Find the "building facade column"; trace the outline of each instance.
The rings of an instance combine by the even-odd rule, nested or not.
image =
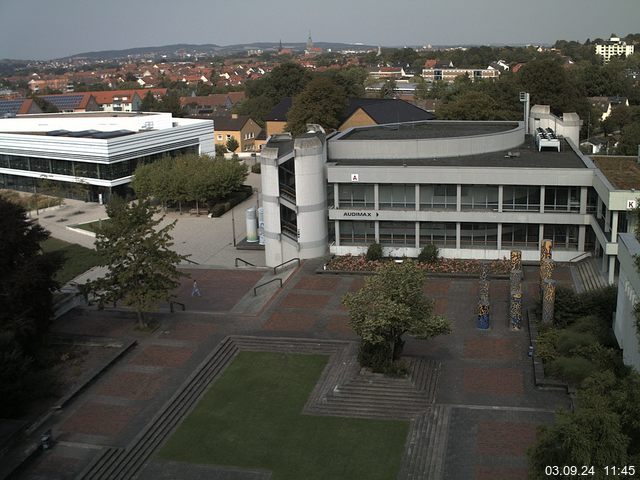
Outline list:
[[[618,225],[618,216],[619,212],[618,211],[615,211],[611,212],[611,241],[612,243],[616,243],[617,241]]]
[[[456,222],[456,249],[458,249],[458,251],[461,247],[461,224],[460,222]]]
[[[502,233],[502,223],[498,223],[497,226],[497,248],[498,250],[502,250],[502,239],[501,241]]]
[[[459,212],[461,211],[461,200],[462,190],[462,186],[461,184],[457,184],[456,197],[456,211]]]
[[[503,209],[503,193],[504,195],[503,189],[503,185],[499,185],[498,188],[498,212],[501,213],[502,213]]]
[[[581,187],[580,192],[580,208],[579,213],[583,215],[587,213],[587,205],[588,191],[588,187]]]
[[[581,224],[578,228],[578,250],[582,252],[586,251],[585,250],[586,230],[586,226]]]
[[[545,211],[544,207],[545,203],[545,186],[543,185],[541,186],[540,187],[540,213],[544,213]],[[540,238],[542,239],[542,233]]]

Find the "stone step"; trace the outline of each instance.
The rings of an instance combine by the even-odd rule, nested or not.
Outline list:
[[[349,384],[335,388],[329,395],[335,397],[355,397],[357,396],[369,399],[373,401],[387,399],[397,399],[401,401],[407,401],[412,400],[429,402],[429,399],[425,393],[416,390],[406,389],[372,388],[361,387],[357,385]]]
[[[451,407],[443,405],[435,405],[432,410],[418,417],[412,422],[407,441],[403,463],[398,476],[398,480],[443,480],[449,421],[451,413]]]

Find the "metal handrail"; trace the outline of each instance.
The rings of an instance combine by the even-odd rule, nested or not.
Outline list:
[[[257,296],[257,289],[261,287],[265,286],[271,283],[278,281],[279,283],[279,288],[282,288],[283,284],[282,279],[280,278],[275,278],[266,282],[255,287],[254,286],[253,292],[254,290],[254,296]]]
[[[582,257],[591,256],[591,252],[584,252],[574,257],[567,262],[570,263],[577,261],[577,259],[581,258]]]
[[[296,257],[296,258],[291,259],[284,262],[274,267],[273,268],[273,273],[276,274],[276,269],[285,265],[294,261],[297,261],[299,267],[301,263],[299,258]]]
[[[244,263],[246,265],[250,266],[254,266],[255,268],[255,265],[241,258],[237,257],[235,259],[235,267],[238,267],[238,261],[240,261]]]

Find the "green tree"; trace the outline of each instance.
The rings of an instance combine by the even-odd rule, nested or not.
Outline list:
[[[36,105],[41,109],[43,113],[58,113],[59,109],[52,103],[41,97],[37,96],[33,96],[33,100]]]
[[[635,122],[623,127],[621,134],[621,138],[616,149],[617,153],[621,155],[637,155],[640,142],[640,122]]]
[[[41,252],[40,244],[49,237],[49,233],[36,223],[28,220],[24,208],[11,202],[0,196],[0,331],[7,335],[27,353],[34,355],[50,324],[52,313],[52,293],[57,286],[54,276],[61,264],[61,259],[54,254]]]
[[[427,339],[439,335],[449,333],[451,329],[450,323],[444,318],[434,314],[433,301],[427,299],[422,292],[426,274],[412,261],[405,260],[402,264],[389,263],[382,266],[375,275],[366,279],[364,287],[355,293],[344,295],[343,302],[350,314],[350,325],[362,340],[360,360],[367,366],[367,358],[363,353],[374,351],[374,356],[381,352],[383,357],[382,369],[390,367],[400,356],[404,344],[403,335],[408,334],[421,339]]]
[[[395,79],[388,79],[383,83],[379,92],[378,93],[379,98],[396,98],[397,87]]]
[[[225,156],[223,155],[227,152],[227,148],[224,145],[218,144],[216,144],[215,147],[215,154],[216,158],[223,157]]]
[[[148,91],[141,101],[140,111],[147,112],[153,112],[159,110],[159,103],[154,96],[151,91]]]
[[[89,282],[85,285],[86,291],[94,296],[101,305],[120,301],[136,310],[139,327],[146,327],[145,314],[154,309],[159,302],[168,300],[172,291],[179,285],[179,278],[185,275],[177,269],[177,265],[187,257],[170,250],[173,244],[170,234],[176,221],[157,229],[163,218],[154,219],[155,210],[145,199],[129,205],[121,198],[114,195],[106,208],[110,221],[104,223],[96,238],[96,248],[102,259],[101,265],[107,268],[105,276]]]
[[[318,77],[309,82],[303,91],[293,99],[292,107],[289,112],[287,125],[286,129],[295,135],[305,132],[307,123],[316,123],[321,125],[326,129],[336,129],[340,122],[340,117],[347,104],[347,98],[344,89],[325,77]]]
[[[236,140],[234,136],[232,136],[227,140],[226,145],[227,150],[233,153],[238,149],[239,145],[238,141]]]
[[[437,110],[438,118],[450,120],[511,120],[509,112],[502,111],[500,106],[490,95],[474,90],[462,93],[453,100],[440,105]]]
[[[184,116],[184,112],[182,107],[180,103],[180,99],[178,94],[174,91],[170,90],[160,101],[158,110],[162,112],[167,112],[171,113],[175,117],[180,117]]]

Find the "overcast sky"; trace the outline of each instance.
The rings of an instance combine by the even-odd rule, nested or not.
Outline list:
[[[457,44],[497,44],[552,43],[558,39],[583,41],[588,38],[607,37],[613,32],[623,35],[640,31],[640,0],[319,0],[315,1],[271,0],[0,0],[0,58],[51,59],[82,52],[184,43],[225,45],[261,41],[305,42],[310,29],[314,41],[357,42],[385,46]]]

